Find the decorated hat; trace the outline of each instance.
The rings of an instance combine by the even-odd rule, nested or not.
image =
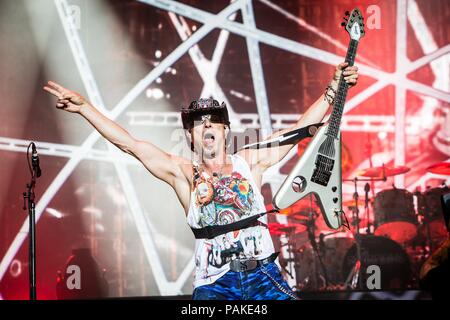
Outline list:
[[[228,126],[230,126],[229,118],[227,108],[225,103],[219,104],[220,103],[212,98],[208,98],[206,99],[202,98],[197,100],[192,101],[188,107],[181,109],[181,116],[184,129],[191,129],[196,121],[201,121],[203,115],[210,115],[210,121],[215,122],[222,123]]]

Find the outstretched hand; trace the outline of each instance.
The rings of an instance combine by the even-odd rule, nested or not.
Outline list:
[[[74,113],[79,113],[82,107],[88,105],[87,100],[82,96],[75,92],[71,91],[56,83],[49,80],[47,84],[42,88],[47,92],[58,98],[56,105],[57,109],[62,109]]]

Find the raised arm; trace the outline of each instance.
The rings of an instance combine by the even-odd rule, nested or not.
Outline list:
[[[241,151],[241,155],[245,157],[252,167],[258,166],[261,171],[263,171],[282,160],[294,146],[294,144],[276,147]],[[277,137],[289,131],[301,128],[311,124],[318,123],[322,121],[327,113],[330,106],[324,94],[322,94],[307,110],[300,118],[294,126],[276,132],[266,139],[268,140]],[[333,79],[330,84],[332,88],[336,91],[338,86],[338,80],[343,72],[345,81],[351,86],[356,85],[358,76],[356,66],[348,67],[348,64],[345,62],[337,65]]]
[[[170,155],[149,142],[141,141],[134,138],[122,127],[102,114],[83,97],[77,93],[73,92],[54,82],[50,81],[43,89],[58,98],[56,105],[57,108],[73,113],[77,113],[84,117],[101,135],[121,150],[135,157],[156,177],[166,182],[176,189],[179,187],[179,182],[185,180],[181,167],[184,159],[174,155]]]

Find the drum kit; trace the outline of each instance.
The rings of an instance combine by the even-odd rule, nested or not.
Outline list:
[[[312,195],[309,199],[304,199],[279,213],[288,216],[292,222],[288,224],[270,223],[269,227],[272,235],[285,235],[288,240],[283,246],[288,254],[280,257],[280,264],[286,273],[296,280],[296,290],[303,291],[360,290],[366,289],[366,280],[370,273],[366,272],[369,265],[377,265],[381,271],[381,289],[413,289],[419,287],[418,274],[423,263],[437,246],[449,236],[445,224],[440,199],[443,194],[450,191],[446,185],[428,189],[423,192],[418,191],[412,192],[394,187],[382,190],[369,197],[370,186],[391,177],[407,173],[411,169],[407,167],[390,167],[384,166],[365,169],[357,173],[357,177],[345,181],[354,183],[354,193],[352,198],[343,202],[343,208],[346,213],[345,227],[335,231],[327,228],[319,209]],[[450,175],[450,163],[444,162],[429,167],[427,171],[441,175]],[[359,200],[358,185],[365,181],[363,201]],[[365,208],[363,212],[359,212],[361,207]]]

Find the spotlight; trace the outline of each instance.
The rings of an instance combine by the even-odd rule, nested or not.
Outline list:
[[[161,99],[164,95],[163,91],[162,90],[158,88],[154,88],[152,92],[152,94],[153,98],[157,100]]]
[[[381,140],[385,140],[387,137],[387,132],[383,131],[382,131],[378,133],[378,138]]]
[[[155,56],[157,59],[161,58],[162,54],[163,53],[159,50],[156,50],[155,52]]]
[[[157,88],[150,88],[146,90],[146,94],[147,98],[155,98],[153,99],[158,100],[164,97],[164,93],[161,89]]]
[[[100,219],[102,216],[102,211],[99,209],[92,206],[89,206],[82,209],[82,212],[93,215],[97,218]]]
[[[63,216],[63,214],[57,210],[52,208],[47,208],[46,211],[48,213],[52,216],[56,218],[61,219]]]
[[[97,230],[98,232],[103,233],[105,230],[104,226],[102,224],[98,223],[97,223],[95,225],[96,232]]]
[[[12,277],[16,278],[21,275],[22,271],[22,265],[20,261],[16,259],[14,259],[11,263],[10,268],[9,270]]]

